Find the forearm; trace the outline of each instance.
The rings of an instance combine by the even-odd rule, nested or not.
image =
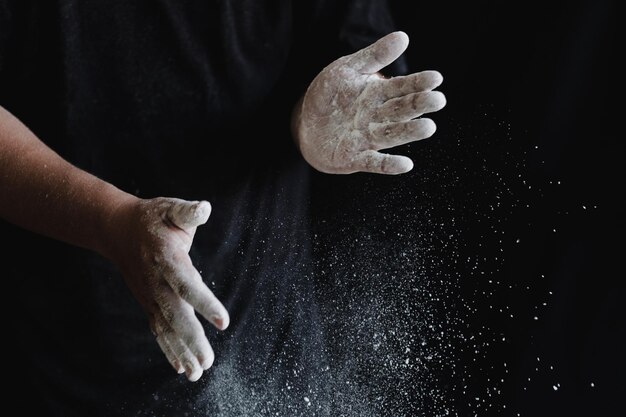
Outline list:
[[[136,198],[99,179],[94,176],[71,165],[43,143],[26,126],[0,106],[0,217],[19,226],[71,244],[94,250],[106,255],[108,247],[106,230],[117,209]]]

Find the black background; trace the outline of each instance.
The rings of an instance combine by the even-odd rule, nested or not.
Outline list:
[[[407,32],[411,40],[407,55],[411,71],[438,69],[444,76],[443,90],[448,98],[448,106],[433,117],[439,128],[434,138],[403,149],[417,164],[412,174],[392,179],[359,174],[341,179],[317,176],[317,219],[345,226],[351,221],[336,220],[339,207],[358,206],[360,214],[377,228],[387,221],[380,217],[381,196],[417,190],[432,200],[433,217],[445,221],[454,210],[460,235],[458,256],[482,258],[478,273],[468,265],[444,264],[442,269],[459,278],[459,292],[473,304],[473,313],[464,323],[471,329],[485,329],[504,338],[500,343],[482,344],[483,353],[466,350],[459,362],[471,380],[462,383],[468,387],[452,401],[460,414],[545,416],[564,415],[621,415],[624,411],[622,398],[626,392],[624,285],[623,268],[624,146],[621,131],[617,89],[621,75],[616,71],[618,15],[614,1],[573,2],[562,5],[544,3],[479,1],[471,2],[420,2],[419,7],[395,1],[392,6],[398,28]],[[408,201],[392,197],[384,208],[393,211]],[[498,381],[487,403],[471,404],[475,397],[483,396]],[[406,221],[385,226],[392,231],[406,227]],[[446,248],[440,248],[440,257],[450,256]],[[447,376],[452,387],[457,377]]]
[[[461,298],[471,303],[472,311],[462,324],[482,342],[459,352],[463,392],[451,389],[444,394],[459,415],[556,416],[623,415],[622,397],[626,392],[624,285],[621,258],[623,253],[624,151],[620,106],[616,104],[620,77],[615,64],[620,54],[616,43],[618,19],[616,2],[600,1],[558,4],[484,1],[464,2],[393,2],[392,7],[398,27],[408,33],[412,41],[406,55],[411,70],[436,69],[443,73],[448,106],[434,117],[439,129],[434,138],[402,149],[417,163],[412,174],[391,178],[367,175],[335,176],[316,175],[313,199],[313,224],[331,240],[336,238],[337,226],[354,229],[354,216],[337,217],[337,213],[358,213],[373,230],[391,232],[405,228],[408,222],[382,216],[381,209],[406,214],[407,194],[421,197],[433,219],[444,222],[454,214],[455,225],[437,230],[443,236],[452,231],[458,236],[453,247],[433,243],[431,258],[442,260],[435,265],[442,277],[456,277]],[[24,373],[17,351],[15,360],[9,359],[8,371],[18,392],[30,375]],[[457,388],[459,375],[443,374],[437,384]],[[445,260],[480,258],[479,267]],[[408,405],[401,414],[388,409],[390,415],[410,415]],[[387,382],[366,374],[376,386]],[[321,242],[318,253],[328,249],[328,242]],[[484,398],[487,391],[488,401],[475,403],[473,398]],[[327,335],[332,349],[333,329]]]

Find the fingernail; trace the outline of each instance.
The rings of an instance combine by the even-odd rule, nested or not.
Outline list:
[[[211,211],[211,206],[209,202],[207,201],[200,201],[194,206],[195,214],[195,215],[204,219],[206,216],[207,220],[210,215]]]
[[[186,376],[189,381],[194,382],[198,380],[202,374],[202,369],[195,369],[191,364],[187,363],[185,366],[186,370]]]
[[[211,364],[202,354],[198,354],[197,358],[199,363],[203,370],[206,370],[210,368]]]
[[[206,361],[203,355],[198,353],[197,358],[200,365],[204,370],[208,369],[206,365]]]
[[[178,374],[181,374],[185,371],[178,360],[175,360],[172,365]]]
[[[223,329],[223,325],[224,325],[223,319],[219,316],[218,315],[214,315],[212,316],[211,317],[211,321],[214,325],[220,329]]]
[[[207,357],[199,353],[197,357],[200,364],[203,369],[204,370],[208,370],[213,365],[215,358],[215,356],[212,350],[209,352]]]
[[[184,364],[185,372],[186,375],[189,379],[193,372],[193,368],[191,364],[188,362]]]

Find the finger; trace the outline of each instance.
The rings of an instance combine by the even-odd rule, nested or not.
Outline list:
[[[165,339],[161,335],[157,335],[156,338],[158,344],[170,364],[178,374],[184,373],[184,369],[180,362],[171,348]]]
[[[425,71],[404,76],[400,76],[387,79],[380,79],[379,84],[382,95],[385,100],[389,100],[391,98],[404,96],[415,92],[430,91],[441,85],[443,78],[441,74],[437,71]]]
[[[165,294],[158,302],[164,318],[170,326],[184,342],[189,350],[196,356],[201,367],[205,370],[211,367],[214,360],[214,353],[207,339],[202,326],[195,315],[192,307],[168,289],[169,294]]]
[[[178,336],[174,330],[170,328],[162,333],[160,336],[163,340],[169,346],[179,362],[181,363],[187,378],[191,381],[197,381],[201,376],[203,371],[197,359]]]
[[[380,39],[366,48],[362,49],[347,57],[347,65],[359,72],[365,74],[373,74],[395,61],[407,48],[409,41],[408,36],[403,32],[393,32]]]
[[[229,322],[229,316],[227,310],[208,287],[204,283],[199,273],[193,266],[189,257],[178,262],[171,263],[169,270],[166,271],[165,278],[176,294],[177,294],[216,327],[221,330],[227,329]]]
[[[410,171],[413,167],[413,163],[410,158],[402,156],[386,154],[371,150],[360,152],[353,161],[352,168],[356,171],[392,175],[401,174]]]
[[[424,92],[414,93],[401,97],[394,98],[387,101],[374,111],[373,117],[375,121],[388,122],[398,122],[407,121],[418,117],[425,113],[436,112],[445,106],[446,102],[445,96],[440,91]]]
[[[373,138],[373,144],[376,149],[385,149],[401,145],[430,137],[436,132],[436,124],[430,119],[424,118],[420,118],[406,122],[396,123],[373,123],[370,128]]]
[[[170,206],[166,214],[167,217],[173,224],[182,229],[187,229],[199,226],[207,222],[211,212],[211,206],[209,202],[205,201],[195,201],[175,200]]]

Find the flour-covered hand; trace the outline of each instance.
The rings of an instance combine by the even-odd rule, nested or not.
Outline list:
[[[293,125],[294,135],[303,156],[311,166],[322,172],[337,174],[347,174],[361,171],[384,174],[398,174],[410,171],[413,166],[411,159],[405,156],[384,154],[378,151],[429,137],[435,132],[436,126],[432,119],[420,118],[423,114],[438,111],[446,105],[445,95],[433,90],[442,83],[442,75],[436,71],[426,71],[404,76],[385,78],[377,72],[395,61],[408,47],[408,36],[402,32],[394,32],[382,38],[373,44],[353,54],[339,58],[320,72],[310,85],[294,113]]]
[[[150,326],[161,349],[170,363],[179,374],[185,372],[188,380],[195,381],[213,364],[214,353],[206,337],[202,326],[195,314],[194,309],[221,331],[229,325],[229,316],[225,308],[204,283],[199,273],[193,265],[188,254],[197,227],[205,223],[210,215],[211,207],[207,201],[193,202],[170,198],[158,198],[149,200],[135,200],[117,210],[111,222],[114,249],[110,256],[120,269],[129,287],[148,315]]]

